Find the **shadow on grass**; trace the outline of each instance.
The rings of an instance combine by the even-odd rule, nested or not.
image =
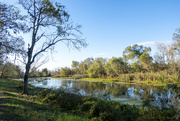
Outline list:
[[[0,79],[0,121],[25,121],[36,121],[40,120],[42,121],[46,121],[50,120],[51,121],[55,120],[64,121],[79,121],[79,120],[83,121],[86,120],[84,121],[90,120],[86,117],[83,117],[78,115],[74,115],[74,113],[70,112],[66,112],[59,109],[50,105],[43,103],[39,100],[38,100],[36,96],[41,91],[45,89],[41,88],[37,88],[30,85],[28,85],[29,93],[32,95],[21,95],[21,94],[23,87],[23,82],[19,81],[4,79]]]
[[[18,96],[14,94],[6,92],[4,92],[2,97],[0,101],[0,106],[1,112],[0,114],[1,120],[10,120],[17,121],[22,120],[20,121],[35,120],[55,120],[56,117],[52,117],[54,116],[54,113],[61,113],[56,110],[54,110],[46,105],[29,101],[28,99],[27,101],[27,96],[22,96],[20,95]]]

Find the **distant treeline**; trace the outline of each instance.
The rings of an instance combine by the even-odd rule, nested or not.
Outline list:
[[[165,80],[172,81],[176,80],[176,81],[180,80],[180,49],[179,51],[180,45],[180,41],[178,40],[177,40],[168,45],[162,44],[162,43],[157,45],[158,49],[158,51],[153,57],[150,55],[151,49],[150,47],[143,47],[145,46],[134,44],[136,45],[126,47],[124,51],[123,52],[123,56],[121,57],[112,57],[111,59],[101,58],[103,57],[95,58],[88,58],[83,61],[80,62],[76,61],[72,61],[72,65],[70,69],[70,67],[66,67],[62,68],[52,71],[50,71],[46,68],[45,68],[40,71],[35,68],[36,67],[31,68],[30,72],[30,76],[33,77],[49,76],[60,77],[84,78],[113,78],[120,79],[125,81],[138,80],[148,81],[153,80],[163,81]],[[4,64],[1,64],[0,73],[1,71],[1,77],[5,76],[6,77],[19,77],[23,76],[23,72],[21,68],[18,66],[8,62]],[[172,78],[169,80],[170,75]]]
[[[151,54],[150,56],[151,48],[147,47],[144,47],[136,44],[132,46],[128,46],[123,52],[123,57],[113,57],[110,59],[100,58],[102,57],[96,58],[88,58],[83,61],[80,62],[76,61],[72,61],[72,65],[71,68],[67,67],[62,68],[58,70],[53,74],[54,76],[65,77],[77,77],[82,78],[86,77],[95,78],[123,78],[123,75],[125,74],[140,73],[138,72],[149,74],[148,76],[152,76],[152,80],[154,80],[152,73],[160,73],[166,75],[166,76],[176,74],[178,79],[178,77],[180,70],[180,52],[176,47],[175,49],[176,44],[169,45],[159,44],[158,46],[159,52],[156,53],[152,58]],[[144,77],[141,74],[142,78]],[[128,77],[131,78],[133,77]]]

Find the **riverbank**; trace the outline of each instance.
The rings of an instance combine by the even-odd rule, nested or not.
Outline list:
[[[103,82],[118,83],[137,83],[149,85],[158,86],[164,86],[168,84],[175,84],[180,87],[180,75],[176,74],[168,74],[168,72],[164,71],[159,72],[153,73],[154,72],[140,73],[141,72],[137,73],[123,74],[122,74],[115,78],[107,78],[109,77],[103,78],[87,78],[89,77],[84,78],[83,76],[79,75],[75,75],[68,77],[56,77],[54,78],[69,79],[79,79],[91,81]]]
[[[82,121],[91,120],[102,120],[102,121],[106,120],[110,121],[111,120],[130,120],[128,121],[135,120],[175,120],[179,120],[180,118],[179,116],[180,112],[174,108],[169,109],[163,108],[152,107],[144,103],[144,108],[138,108],[134,106],[131,106],[127,104],[122,104],[118,102],[99,99],[99,98],[81,96],[81,95],[74,94],[66,90],[61,89],[57,90],[39,88],[29,85],[29,93],[32,95],[21,95],[22,87],[22,82],[9,80],[0,79],[0,92],[1,96],[0,103],[0,114],[1,120],[52,120],[75,121],[84,120]]]
[[[5,79],[0,79],[0,120],[3,121],[9,120],[18,121],[26,120],[27,121],[35,121],[39,120],[44,121],[52,120],[65,121],[77,121],[81,120],[84,121],[88,121],[89,119],[87,117],[76,115],[71,112],[68,112],[60,110],[49,105],[43,102],[37,98],[39,92],[43,91],[45,89],[41,88],[36,88],[30,85],[29,86],[29,93],[32,95],[21,95],[22,89],[22,82],[18,81],[14,81]]]

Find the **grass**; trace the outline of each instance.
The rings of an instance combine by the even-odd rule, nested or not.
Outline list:
[[[166,71],[160,71],[162,72],[158,72],[154,73],[152,72],[142,73],[138,72],[138,73],[121,74],[117,77],[113,79],[93,78],[83,78],[84,80],[99,81],[103,82],[118,83],[126,82],[127,83],[140,83],[148,85],[159,86],[164,86],[168,84],[176,84],[180,86],[180,80],[178,74],[170,74]]]
[[[83,80],[94,81],[107,82],[114,83],[119,81],[119,79],[109,79],[95,78],[83,78]]]
[[[92,97],[88,97],[77,95],[62,89],[57,90],[38,88],[29,85],[29,93],[32,95],[21,95],[22,87],[22,82],[18,81],[8,80],[4,79],[0,79],[0,120],[5,121],[3,120],[24,121],[36,121],[40,120],[45,121],[86,121],[90,120],[99,121],[112,121],[116,120],[117,121],[122,121],[126,120],[131,121],[138,120],[136,121],[151,120],[160,120],[166,121],[166,119],[175,120],[180,120],[180,112],[174,108],[169,109],[165,108],[146,107],[146,110],[133,106],[126,104],[124,104],[114,101],[103,100],[99,98]],[[152,119],[148,118],[151,117]]]
[[[0,79],[0,120],[4,120],[23,121],[36,121],[40,120],[45,121],[51,120],[64,121],[79,121],[79,120],[83,121],[87,121],[90,120],[86,117],[76,115],[70,112],[67,112],[60,110],[38,100],[37,101],[37,96],[38,92],[42,91],[44,89],[40,88],[36,88],[30,85],[29,86],[29,93],[33,95],[21,95],[22,89],[22,82],[10,80],[2,79]]]
[[[66,79],[75,79],[72,77],[53,77],[53,78]]]
[[[78,74],[68,77],[59,77],[57,78],[66,79],[80,79],[89,81],[100,82],[118,83],[140,83],[148,85],[159,86],[165,86],[167,84],[176,84],[180,86],[180,78],[179,74],[176,73],[170,74],[166,71],[161,71],[159,72],[149,72],[143,73],[139,72],[135,73],[121,74],[119,76],[112,78],[107,78],[109,77],[103,78],[88,78],[88,75],[76,75]]]

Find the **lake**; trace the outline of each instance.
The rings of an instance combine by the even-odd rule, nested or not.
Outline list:
[[[73,93],[77,93],[85,96],[89,96],[89,95],[102,98],[109,100],[113,100],[126,104],[134,105],[138,107],[141,107],[143,101],[148,100],[152,105],[159,106],[175,106],[180,107],[180,88],[175,85],[159,86],[147,86],[143,84],[139,84],[121,83],[123,84],[113,83],[98,82],[82,80],[68,79],[47,78],[31,78],[28,83],[36,87],[50,88],[57,89],[61,87],[69,90],[73,92]]]

